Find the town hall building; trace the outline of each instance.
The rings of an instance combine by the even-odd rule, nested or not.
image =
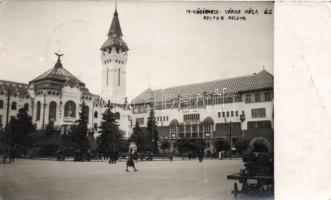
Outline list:
[[[115,10],[106,41],[102,45],[100,50],[102,70],[101,79],[101,90],[100,95],[92,94],[84,83],[68,71],[69,67],[61,62],[61,55],[57,53],[57,60],[54,66],[39,76],[31,80],[28,84],[9,81],[0,80],[0,126],[4,127],[13,118],[17,115],[18,109],[26,107],[34,125],[38,129],[44,129],[46,125],[52,122],[63,134],[77,120],[83,101],[88,108],[88,127],[91,132],[96,132],[102,120],[102,114],[104,110],[104,105],[110,102],[117,117],[121,129],[125,131],[127,137],[131,134],[136,121],[141,127],[146,128],[150,109],[154,109],[160,139],[171,141],[171,151],[177,151],[180,143],[184,141],[189,141],[193,143],[204,143],[205,151],[216,152],[215,144],[219,141],[229,141],[231,146],[243,137],[258,136],[261,132],[273,138],[274,109],[273,105],[273,75],[264,69],[257,73],[239,77],[230,77],[226,79],[185,85],[156,90],[147,89],[129,103],[126,96],[126,77],[129,48],[124,41],[117,10]]]

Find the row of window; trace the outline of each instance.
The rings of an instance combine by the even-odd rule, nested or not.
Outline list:
[[[265,101],[271,101],[272,99],[272,93],[270,92],[266,92],[265,91],[264,96],[260,95],[263,93],[255,93],[254,95],[248,94],[246,94],[246,103],[256,102]],[[264,97],[264,99],[260,98],[263,97]],[[253,99],[252,97],[254,97],[254,101]]]
[[[13,101],[12,103],[11,101],[11,110],[17,110],[17,102]],[[0,100],[0,109],[3,109],[4,107],[4,101],[2,100]],[[26,103],[25,102],[24,107],[26,107],[28,111],[29,108],[29,105],[30,104]]]
[[[251,114],[252,118],[257,118],[266,117],[266,109],[264,108],[256,108],[258,109],[253,109],[251,110]]]
[[[11,95],[15,97],[20,96],[22,98],[27,98],[28,100],[29,96],[28,94],[25,94],[25,92],[21,93],[21,96],[19,92],[14,92],[16,93],[11,93]],[[7,94],[7,91],[5,90],[3,91],[2,89],[0,92],[0,96],[1,95]]]
[[[161,102],[157,102],[155,106],[152,105],[156,110],[171,109],[177,108],[182,109],[189,109],[202,108],[205,106],[212,105],[225,104],[237,102],[240,102],[242,98],[240,94],[234,94],[236,95],[226,96],[213,95],[209,96],[203,96],[181,97],[177,98],[179,99],[174,99],[167,101]],[[267,101],[271,101],[272,99],[272,93],[270,92],[265,92],[265,93],[247,94],[246,97],[246,103],[254,102]],[[139,105],[134,108],[135,112],[139,113],[143,113],[147,111],[146,107],[143,105]],[[150,99],[148,100],[154,101],[155,97],[150,97]]]
[[[271,127],[271,121],[257,121],[253,122],[248,122],[247,124],[247,128],[250,129],[270,129]]]
[[[76,104],[72,101],[68,101],[65,103],[64,110],[64,117],[71,118],[75,118],[76,116]],[[57,103],[53,101],[54,102],[50,102],[49,107],[49,121],[56,121],[57,109]],[[37,102],[36,121],[39,121],[41,116],[41,108],[42,106],[40,101]],[[98,113],[96,110],[94,113],[94,118],[98,118]],[[86,106],[87,108],[87,116],[89,116],[89,112],[90,110],[88,106]]]
[[[114,61],[119,64],[124,64],[124,61],[117,59]],[[110,59],[108,59],[104,61],[104,64],[107,64],[112,62],[112,60]]]
[[[200,114],[187,114],[183,116],[184,122],[189,121],[200,121]]]
[[[168,119],[169,121],[168,116],[159,116],[161,117],[156,117],[156,121],[159,122],[168,121]]]
[[[210,132],[212,129],[213,124],[207,124],[205,125],[190,125],[192,126],[187,125],[175,126],[170,126],[170,131],[171,133],[182,132],[195,133]]]
[[[236,116],[237,117],[239,116],[239,112],[237,111],[228,111],[224,112],[225,111],[221,112],[218,112],[218,118],[224,117],[222,118],[228,117],[232,117]],[[242,111],[242,115],[244,115],[244,111]]]
[[[46,93],[45,94],[50,95],[54,95],[58,96],[61,94],[58,92],[53,91],[49,91]],[[45,91],[39,91],[35,94],[40,95],[45,93],[43,92]]]
[[[113,48],[111,47],[109,47],[109,49],[108,47],[106,51],[110,54],[111,53]],[[120,48],[118,47],[115,48],[117,54],[121,53],[120,52]],[[103,54],[104,56],[104,51]]]

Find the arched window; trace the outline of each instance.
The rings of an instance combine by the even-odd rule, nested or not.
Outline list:
[[[14,100],[11,105],[11,110],[16,110],[17,108],[17,104]]]
[[[37,110],[36,117],[36,121],[39,121],[40,120],[41,108],[41,104],[38,100],[37,105]]]
[[[52,101],[49,105],[49,122],[54,121],[56,121],[56,112],[57,106],[56,102]]]
[[[75,118],[76,116],[76,106],[74,102],[72,101],[68,101],[65,103],[64,110],[64,117],[68,117]]]
[[[0,109],[3,109],[3,104],[4,104],[3,100],[0,100]]]
[[[96,110],[94,113],[94,118],[98,118],[98,112]]]

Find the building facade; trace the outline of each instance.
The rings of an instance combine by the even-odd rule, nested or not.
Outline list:
[[[132,119],[138,122],[142,127],[146,127],[150,108],[155,109],[155,119],[158,123],[158,131],[161,139],[166,139],[171,141],[171,151],[177,150],[176,145],[184,141],[188,141],[194,143],[203,143],[206,150],[212,153],[216,151],[215,144],[221,140],[226,141],[233,146],[241,137],[255,137],[262,134],[272,138],[273,134],[273,75],[263,69],[262,71],[256,74],[246,76],[208,82],[155,90],[148,89],[134,99],[132,102],[133,115]]]
[[[108,37],[101,47],[101,57],[102,71],[101,78],[102,82],[100,96],[91,93],[83,82],[78,79],[65,68],[62,63],[60,54],[55,54],[58,56],[57,61],[53,67],[39,76],[29,82],[29,84],[0,80],[0,126],[3,127],[10,122],[10,118],[15,118],[20,108],[26,107],[34,125],[38,129],[44,129],[49,123],[53,123],[56,128],[60,129],[62,133],[66,131],[77,121],[83,101],[88,108],[88,127],[91,132],[96,132],[101,122],[105,106],[109,102],[112,104],[114,112],[118,118],[120,129],[129,135],[131,130],[130,117],[131,112],[128,105],[126,97],[126,67],[128,47],[122,39],[122,32],[119,21],[117,10],[115,10],[112,22],[108,33]]]
[[[88,128],[94,133],[101,122],[105,104],[109,102],[113,105],[113,112],[117,113],[120,129],[125,130],[127,138],[132,132],[133,127],[136,121],[145,129],[150,109],[154,109],[160,139],[171,140],[171,151],[178,150],[178,143],[186,141],[203,144],[206,151],[215,152],[217,141],[227,141],[232,145],[240,138],[267,133],[273,138],[273,76],[264,69],[258,73],[252,75],[168,88],[157,90],[148,89],[139,95],[129,104],[126,97],[126,65],[128,61],[128,47],[124,40],[116,8],[106,40],[101,47],[101,62],[102,66],[101,81],[101,96],[90,93],[85,84],[65,69],[61,62],[61,55],[57,54],[58,57],[54,67],[32,80],[27,84],[8,81],[0,81],[0,124],[2,128],[11,118],[16,117],[19,108],[26,107],[37,129],[43,129],[51,122],[63,132],[78,119],[83,101],[88,106],[89,114]]]

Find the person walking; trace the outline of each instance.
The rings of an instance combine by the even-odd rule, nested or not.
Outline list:
[[[9,155],[9,162],[11,163],[15,161],[15,146],[11,146],[10,148]]]
[[[128,173],[128,170],[129,172],[128,167],[133,167],[134,171],[138,171],[135,167],[134,160],[133,159],[133,155],[132,150],[131,148],[128,156],[128,159],[126,165],[126,170]]]
[[[203,160],[203,151],[200,151],[199,158],[199,162],[202,162]]]

